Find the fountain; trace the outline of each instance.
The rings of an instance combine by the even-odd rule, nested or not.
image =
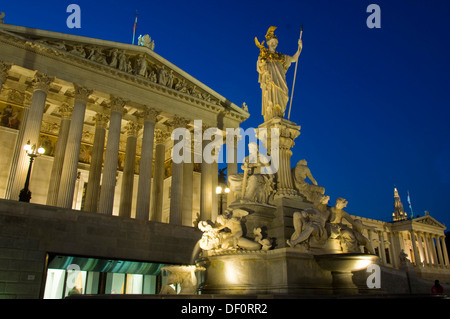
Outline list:
[[[244,159],[242,166],[244,173],[228,176],[228,184],[236,199],[215,221],[205,220],[198,222],[198,228],[204,233],[195,248],[196,266],[204,270],[204,280],[200,288],[202,294],[297,294],[301,295],[352,294],[358,293],[358,287],[352,282],[353,271],[361,270],[378,261],[370,241],[362,234],[366,226],[359,220],[353,219],[344,209],[348,202],[343,198],[337,198],[334,206],[328,206],[330,197],[325,194],[325,188],[319,185],[312,175],[304,159],[291,169],[291,158],[294,141],[300,134],[300,126],[284,117],[289,96],[284,74],[292,62],[297,63],[303,44],[299,39],[299,50],[291,57],[275,51],[278,41],[274,33],[275,27],[270,27],[266,35],[268,49],[256,40],[260,53],[257,65],[262,92],[262,114],[265,121],[255,130],[256,136],[267,151],[266,155],[260,154],[256,143],[249,143],[249,156]],[[370,253],[362,253],[362,246]]]

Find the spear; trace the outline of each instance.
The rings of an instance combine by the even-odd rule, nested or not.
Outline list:
[[[288,121],[290,118],[291,108],[292,104],[294,89],[296,77],[298,62],[298,57],[295,66],[294,76],[293,80],[293,84],[291,92],[291,96],[289,109],[288,116]],[[302,36],[303,28],[303,24],[301,27],[299,39],[301,40]]]

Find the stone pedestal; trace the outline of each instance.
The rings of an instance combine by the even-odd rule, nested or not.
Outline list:
[[[267,251],[223,251],[217,254],[213,251],[203,252],[203,257],[197,260],[197,265],[206,268],[204,280],[200,287],[201,293],[222,294],[276,294],[321,295],[339,294],[344,295],[359,294],[359,289],[352,280],[353,272],[365,269],[372,263],[377,263],[379,258],[375,255],[361,254],[333,254],[319,255],[301,252],[294,248],[281,248]]]
[[[257,251],[251,252],[243,251],[227,254],[203,257],[196,264],[206,269],[204,281],[200,288],[202,294],[281,294],[285,293],[307,295],[328,295],[333,293],[331,273],[321,268],[316,262],[313,255],[298,252],[291,248],[284,248],[266,251]]]
[[[249,212],[249,214],[246,218],[245,226],[248,238],[252,236],[254,228],[261,227],[267,235],[268,238],[272,239],[274,247],[279,248],[287,247],[286,239],[289,239],[294,232],[293,219],[294,212],[300,211],[312,206],[312,204],[305,201],[300,197],[288,198],[281,197],[274,199],[273,204],[264,204],[238,201],[228,206],[232,209],[242,209]]]
[[[295,144],[294,141],[300,134],[300,127],[293,122],[282,118],[272,118],[259,126],[257,130],[257,137],[262,141],[263,145],[267,150],[267,153],[271,158],[272,163],[271,168],[275,168],[277,177],[277,184],[275,198],[286,197],[299,197],[298,193],[295,188],[293,178],[291,172],[291,165],[290,161],[292,154],[291,150]]]

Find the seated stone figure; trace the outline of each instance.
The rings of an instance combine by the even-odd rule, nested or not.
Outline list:
[[[330,207],[330,216],[329,221],[327,224],[327,229],[330,239],[336,239],[340,242],[340,246],[343,253],[349,253],[360,252],[359,245],[364,245],[370,253],[374,253],[371,243],[362,233],[364,226],[360,220],[355,220],[346,212],[342,209],[347,206],[348,202],[346,199],[340,197],[336,199],[335,207]],[[347,225],[342,223],[342,220],[346,220],[352,227],[351,228]]]
[[[295,186],[299,193],[304,196],[307,201],[314,203],[319,196],[324,194],[325,190],[323,187],[319,186],[317,182],[312,175],[307,165],[307,161],[303,159],[297,163],[296,167],[292,169],[292,174]],[[306,182],[307,177],[312,183],[312,185]]]
[[[265,156],[259,153],[257,144],[252,142],[248,145],[250,154],[244,160],[242,167],[245,173],[230,175],[228,180],[231,191],[239,198],[243,201],[265,204],[271,201],[274,193],[274,175],[261,173],[262,167],[267,166],[260,160]]]
[[[302,244],[305,249],[309,249],[312,247],[321,247],[326,243],[328,236],[325,226],[329,216],[329,212],[327,206],[330,197],[326,195],[321,195],[316,200],[315,206],[293,214],[293,222],[295,231],[287,242],[288,246],[294,247],[299,244]]]

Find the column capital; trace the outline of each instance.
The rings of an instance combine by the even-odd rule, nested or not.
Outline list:
[[[89,89],[84,86],[79,85],[74,83],[74,90],[75,88],[74,96],[76,100],[80,100],[84,102],[87,102],[89,97],[93,92],[93,90],[91,89]]]
[[[154,134],[156,143],[159,144],[164,144],[166,140],[170,137],[170,134],[167,132],[163,131],[160,129],[155,129],[155,133]]]
[[[93,120],[95,121],[95,126],[97,126],[101,127],[106,128],[109,120],[109,116],[105,114],[101,113],[97,113],[93,116]]]
[[[127,134],[127,136],[137,136],[139,131],[142,127],[143,126],[133,121],[128,121],[124,128],[126,130]]]
[[[51,76],[49,76],[46,74],[40,72],[36,72],[36,73],[32,82],[34,90],[40,90],[46,92],[48,91],[50,84],[54,81],[55,77]]]
[[[188,128],[188,124],[190,123],[190,120],[179,116],[174,116],[174,117],[170,123],[171,129],[182,128]]]
[[[74,107],[65,102],[64,102],[58,107],[58,111],[61,115],[61,117],[66,119],[71,117],[72,112]]]
[[[151,122],[156,123],[157,120],[157,116],[162,112],[154,108],[148,106],[144,106],[144,110],[141,115],[144,119],[144,122],[148,122],[147,121]]]
[[[6,78],[8,72],[12,65],[12,64],[6,62],[0,61],[0,81],[3,82],[7,79]]]
[[[126,104],[126,100],[122,98],[112,95],[111,96],[110,103],[111,111],[114,111],[122,113]]]

